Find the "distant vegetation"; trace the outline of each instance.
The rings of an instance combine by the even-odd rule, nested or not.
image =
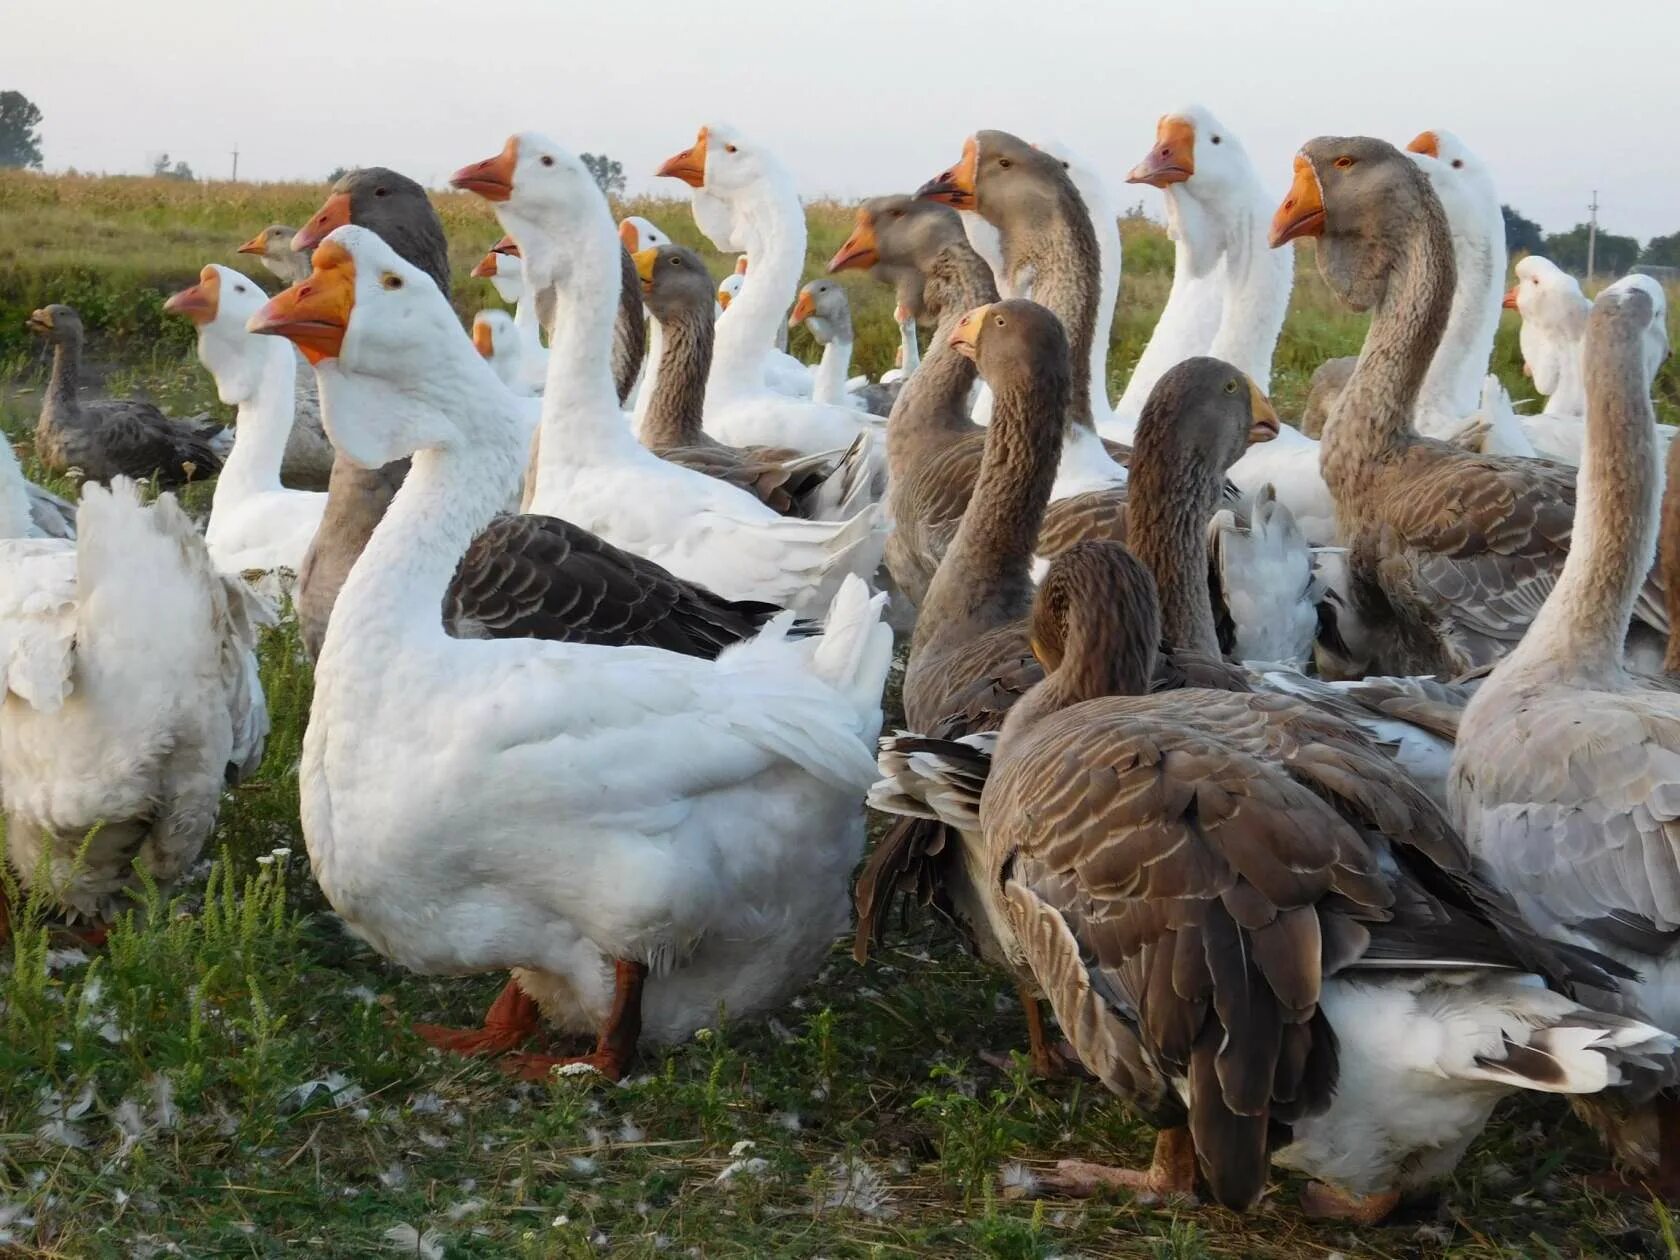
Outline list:
[[[43,118],[38,107],[21,93],[14,90],[0,91],[0,167],[38,169],[42,166],[43,157],[40,147],[39,125]]]

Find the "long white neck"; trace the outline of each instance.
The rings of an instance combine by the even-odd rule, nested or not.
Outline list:
[[[532,235],[543,239],[540,248],[528,248],[523,237],[518,238],[534,286],[551,290],[555,304],[541,414],[541,434],[534,500],[544,501],[580,463],[595,463],[613,453],[635,448],[635,437],[623,420],[612,372],[613,335],[621,282],[620,243],[605,199],[593,197],[584,200],[565,221],[538,225]]]
[[[1099,425],[1111,415],[1113,409],[1108,390],[1108,361],[1113,322],[1121,284],[1122,266],[1122,247],[1116,214],[1103,189],[1082,183],[1080,189],[1091,217],[1100,257],[1098,298],[1090,355],[1090,391],[1093,421]]]
[[[522,284],[521,295],[516,304],[513,318],[515,327],[520,331],[522,346],[535,349],[540,355],[542,347],[540,323],[536,307],[535,295],[528,281]]]
[[[1114,411],[1134,423],[1160,376],[1185,358],[1207,352],[1217,332],[1221,313],[1218,239],[1203,209],[1191,198],[1170,185],[1165,191],[1169,234],[1175,242],[1174,274],[1168,301]]]
[[[718,402],[762,390],[768,355],[797,292],[806,250],[806,223],[797,197],[787,179],[765,176],[733,207],[736,237],[745,245],[750,265],[740,290],[718,322],[713,362],[707,385],[706,406],[709,411]]]
[[[1530,365],[1534,386],[1546,398],[1545,413],[1562,416],[1583,416],[1585,411],[1585,398],[1581,360],[1582,344],[1579,335],[1572,335],[1565,329],[1547,327],[1525,319],[1519,337],[1525,361]]]
[[[664,334],[662,325],[658,319],[649,319],[646,349],[641,378],[633,410],[633,429],[639,435],[652,403],[657,383],[659,361],[663,353]]]
[[[9,439],[0,433],[0,539],[28,537],[35,533],[30,510],[26,480]]]
[[[813,375],[812,398],[814,402],[838,404],[844,402],[849,375],[853,344],[851,339],[836,335],[828,341]]]
[[[1504,289],[1506,265],[1502,220],[1497,235],[1490,233],[1486,215],[1478,210],[1471,223],[1453,225],[1452,239],[1457,278],[1446,330],[1426,375],[1417,406],[1420,418],[1435,415],[1456,419],[1469,416],[1477,411],[1499,320]]]
[[[920,365],[921,355],[917,332],[917,325],[915,319],[908,319],[900,324],[902,361],[900,369],[904,377],[910,376]]]
[[[1520,676],[1525,670],[1613,681],[1621,676],[1623,647],[1635,603],[1651,565],[1656,545],[1663,488],[1663,469],[1656,450],[1655,420],[1636,347],[1600,346],[1604,361],[1591,368],[1591,391],[1570,547],[1562,573],[1527,632],[1499,669]]]
[[[1230,198],[1230,209],[1220,217],[1224,259],[1224,295],[1219,326],[1207,353],[1232,364],[1250,376],[1263,391],[1269,391],[1273,356],[1287,310],[1293,281],[1294,250],[1269,248],[1268,234],[1272,205],[1252,171]]]
[[[238,405],[233,446],[218,477],[212,498],[212,522],[217,512],[251,496],[281,490],[280,469],[294,420],[296,361],[292,344],[283,338],[249,335],[246,353],[261,356],[261,364],[255,389]]]
[[[405,408],[430,409],[446,417],[451,436],[445,443],[417,452],[405,480],[356,562],[337,599],[317,667],[317,700],[354,674],[381,679],[395,642],[445,641],[441,606],[460,560],[473,539],[505,505],[508,486],[516,480],[522,464],[515,401],[496,381],[487,364],[466,362],[453,346],[446,360],[400,390],[352,377],[331,359],[318,368],[324,418],[330,433],[340,426],[337,417],[371,408],[388,417]]]

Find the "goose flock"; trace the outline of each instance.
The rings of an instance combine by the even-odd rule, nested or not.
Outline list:
[[[260,764],[268,723],[255,648],[278,607],[297,620],[315,683],[298,776],[301,826],[318,887],[348,928],[386,958],[422,974],[509,976],[479,1028],[416,1027],[444,1052],[493,1056],[513,1074],[625,1073],[639,1050],[791,1001],[849,932],[860,960],[891,927],[899,901],[937,906],[1020,993],[1035,1071],[1084,1070],[1160,1131],[1148,1169],[1063,1160],[1048,1189],[1205,1193],[1239,1211],[1258,1202],[1274,1165],[1307,1175],[1304,1212],[1367,1224],[1451,1173],[1505,1096],[1563,1094],[1602,1135],[1626,1185],[1680,1195],[1680,499],[1670,502],[1650,388],[1668,350],[1664,291],[1636,275],[1593,297],[1541,257],[1508,263],[1491,169],[1452,133],[1309,139],[1286,171],[1260,171],[1225,124],[1193,106],[1163,115],[1126,181],[1161,190],[1176,260],[1167,304],[1121,395],[1108,393],[1122,245],[1103,173],[1062,146],[981,129],[919,190],[868,198],[823,276],[805,278],[806,219],[789,169],[742,131],[711,122],[657,171],[687,187],[699,230],[741,263],[723,280],[646,217],[620,221],[574,151],[524,131],[450,181],[489,204],[505,233],[475,268],[514,309],[456,317],[443,226],[423,187],[386,167],[347,173],[304,227],[266,226],[241,247],[288,287],[273,297],[241,270],[211,263],[165,307],[191,324],[233,432],[79,394],[82,322],[62,304],[29,317],[54,357],[33,451],[43,467],[84,483],[75,508],[28,481],[10,445],[0,445],[0,795],[14,874],[95,939],[141,879],[168,886],[198,859],[227,786]],[[1302,239],[1337,299],[1371,317],[1360,356],[1322,366],[1298,423],[1281,421],[1267,394]],[[856,376],[844,271],[864,271],[894,293],[899,365],[879,382]],[[1487,370],[1500,308],[1515,308],[1540,409],[1521,415]],[[207,522],[190,519],[168,489],[215,478]],[[881,737],[896,640],[904,725]],[[785,352],[790,324],[823,345],[815,366]],[[866,805],[889,817],[866,857]],[[585,1054],[549,1053],[560,1036],[593,1038]]]

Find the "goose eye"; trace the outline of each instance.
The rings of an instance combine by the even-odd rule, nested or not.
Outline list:
[[[555,163],[554,158],[550,155],[542,155],[540,159],[541,164],[547,167],[552,167]]]
[[[1227,381],[1224,387],[1224,391],[1228,394],[1234,394],[1237,390],[1237,385],[1235,381]]]
[[[388,195],[388,192],[386,188],[381,186],[376,188],[373,194],[377,197],[384,197]]]
[[[1217,145],[1221,143],[1221,138],[1218,134],[1211,137],[1211,143]]]
[[[682,266],[682,258],[673,256],[670,260],[671,266]]]
[[[1012,160],[1007,158],[999,158],[999,167],[1003,169],[1008,169],[1012,167]]]
[[[1334,162],[1334,166],[1339,169],[1347,169],[1352,167],[1356,161],[1353,157],[1345,155],[1337,158]]]
[[[382,287],[388,290],[396,290],[403,287],[403,282],[400,276],[392,273],[385,273],[381,278]]]
[[[236,292],[243,293],[247,292],[246,286],[242,285],[235,285]]]
[[[994,320],[995,324],[1000,327],[1005,325],[1005,318],[1001,315],[995,315]]]
[[[1463,166],[1463,159],[1452,159],[1451,166],[1455,169],[1461,169]]]
[[[733,154],[738,152],[738,147],[733,144],[727,144],[725,147],[727,153]]]
[[[891,213],[891,217],[895,218],[902,218],[904,214],[903,208],[896,208]]]

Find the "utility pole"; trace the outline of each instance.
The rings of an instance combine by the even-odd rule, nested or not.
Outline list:
[[[1587,250],[1587,279],[1590,286],[1594,278],[1595,268],[1596,238],[1598,205],[1596,189],[1592,192],[1592,200],[1589,206],[1590,215],[1589,222],[1589,232]]]
[[[232,152],[232,182],[237,182],[238,178],[238,170],[239,152],[236,140],[235,146]]]

